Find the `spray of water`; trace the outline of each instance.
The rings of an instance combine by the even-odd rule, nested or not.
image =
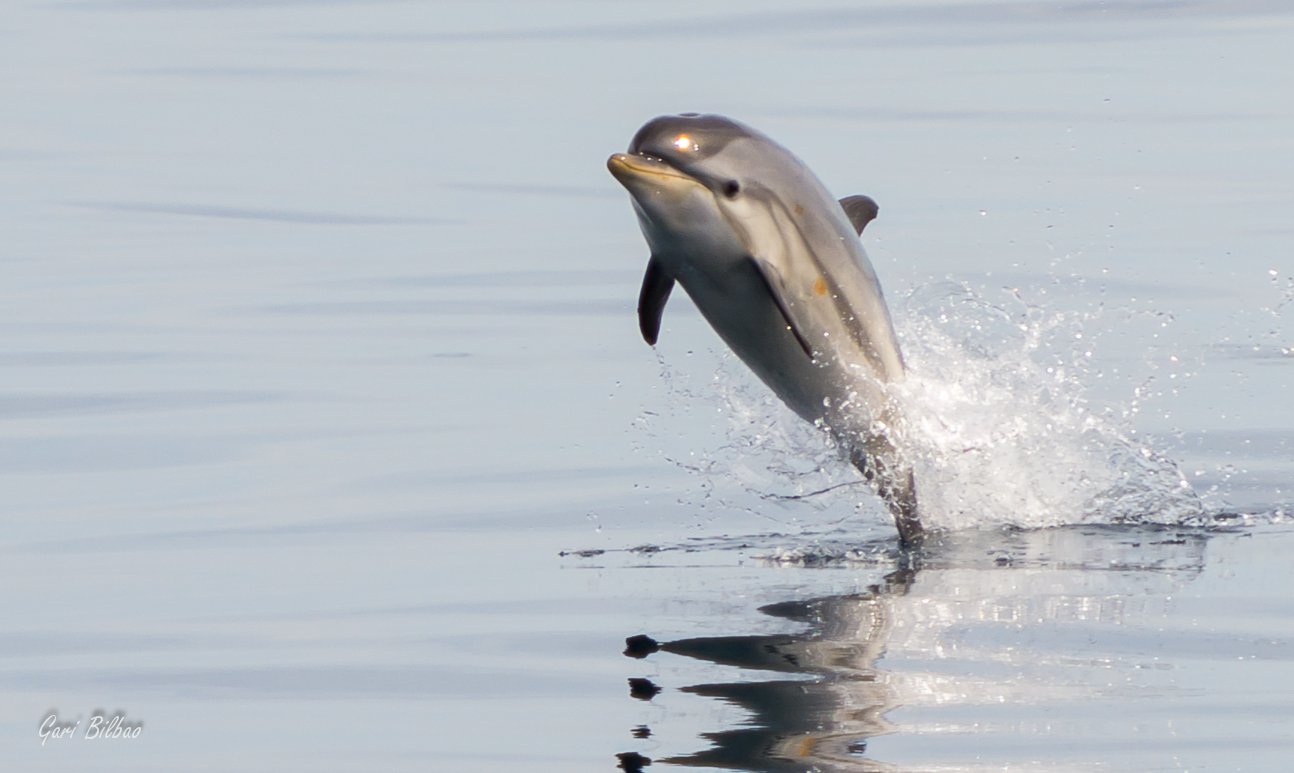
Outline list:
[[[907,416],[901,441],[915,464],[923,521],[940,530],[1005,525],[1038,528],[1080,523],[1190,523],[1204,517],[1199,499],[1174,464],[1131,436],[1128,421],[1136,405],[1094,405],[1086,398],[1085,379],[1092,371],[1092,350],[1086,329],[1099,326],[1100,311],[1071,312],[1048,310],[1013,297],[1009,305],[989,303],[963,284],[941,283],[920,287],[907,298],[897,321],[910,375],[893,389]]]
[[[892,308],[908,370],[907,379],[891,388],[906,418],[898,430],[898,444],[914,464],[923,524],[939,530],[1003,527],[1042,528],[1073,524],[1153,523],[1191,525],[1203,523],[1206,513],[1194,491],[1173,463],[1136,438],[1129,425],[1142,399],[1134,393],[1122,404],[1097,404],[1088,398],[1084,383],[1094,372],[1091,338],[1086,331],[1101,328],[1100,311],[1057,311],[1027,303],[1017,295],[993,304],[963,284],[944,282],[920,286]],[[707,498],[731,481],[762,499],[837,510],[842,500],[854,504],[853,513],[884,522],[888,510],[869,492],[825,429],[801,421],[754,379],[738,359],[725,356],[712,383],[705,390],[682,387],[680,373],[664,368],[672,397],[689,404],[712,402],[719,407],[709,414],[727,416],[723,442],[700,452],[690,452],[684,466],[706,478]]]

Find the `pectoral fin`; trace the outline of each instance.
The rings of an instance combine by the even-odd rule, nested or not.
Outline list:
[[[803,332],[804,327],[797,324],[792,306],[787,302],[785,288],[780,274],[775,267],[766,261],[751,257],[751,262],[764,282],[772,299],[779,310],[787,326],[805,353],[812,359],[814,355],[811,347]]]
[[[667,273],[660,260],[653,255],[648,264],[640,294],[638,309],[640,329],[644,338],[649,345],[655,345],[658,338],[664,308],[675,283],[675,279]]]
[[[866,225],[876,218],[879,208],[875,201],[869,197],[861,195],[855,195],[839,200],[840,204],[859,235],[863,232]]]

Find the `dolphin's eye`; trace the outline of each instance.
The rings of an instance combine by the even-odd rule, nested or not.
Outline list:
[[[723,193],[730,199],[735,198],[740,192],[740,184],[735,180],[729,180],[722,185]]]
[[[696,144],[688,135],[681,135],[674,140],[673,145],[680,150],[689,151],[698,149]]]

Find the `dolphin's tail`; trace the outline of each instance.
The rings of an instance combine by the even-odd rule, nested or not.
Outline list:
[[[905,466],[888,480],[888,491],[884,481],[878,487],[878,491],[887,503],[894,517],[902,548],[913,547],[920,543],[924,535],[924,530],[919,519],[913,469]]]
[[[919,519],[913,471],[911,467],[901,463],[889,442],[883,438],[871,438],[864,447],[855,446],[851,451],[851,460],[867,481],[875,487],[879,496],[885,501],[894,517],[901,548],[916,547],[921,541],[925,532]]]

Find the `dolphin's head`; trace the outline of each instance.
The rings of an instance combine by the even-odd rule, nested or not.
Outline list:
[[[742,195],[750,189],[752,165],[759,155],[753,144],[786,152],[757,132],[722,116],[684,114],[658,117],[644,125],[634,137],[627,152],[611,155],[607,168],[632,195],[646,238],[654,253],[664,255],[685,253],[694,259],[703,256],[711,258],[735,257],[749,253],[740,233],[733,229],[733,218],[739,219]]]
[[[658,159],[692,177],[718,195],[728,198],[739,196],[745,166],[750,162],[740,150],[751,142],[772,145],[771,141],[754,130],[723,116],[711,115],[684,114],[656,118],[644,125],[634,137],[629,147],[630,154]]]

